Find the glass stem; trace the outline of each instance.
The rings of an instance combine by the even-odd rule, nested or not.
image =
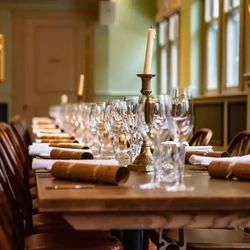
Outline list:
[[[99,147],[99,157],[103,156],[102,155],[102,144],[103,132],[102,131],[98,131],[98,135]]]
[[[185,185],[184,180],[184,174],[185,158],[185,148],[183,144],[181,143],[180,143],[176,146],[178,146],[179,158],[178,162],[179,176],[179,186],[183,186]]]
[[[119,141],[119,137],[116,135],[114,135],[113,140],[114,149],[114,153],[115,159],[117,159],[118,147]]]
[[[156,185],[154,186],[158,186],[160,182],[161,168],[161,145],[158,145],[158,144],[154,146],[153,156],[154,160],[154,166],[153,183]]]

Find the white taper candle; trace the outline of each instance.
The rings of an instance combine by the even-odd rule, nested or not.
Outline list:
[[[155,29],[151,28],[149,29],[148,30],[147,41],[145,57],[144,66],[144,74],[151,74],[151,68],[152,58],[153,42],[154,39],[156,34]]]
[[[81,73],[80,78],[78,89],[77,95],[80,96],[84,95],[83,94],[84,84],[84,75],[82,74]]]

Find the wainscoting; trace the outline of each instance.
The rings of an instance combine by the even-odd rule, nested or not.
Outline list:
[[[212,97],[194,98],[194,111],[195,117],[194,132],[195,132],[204,126],[213,130],[213,136],[210,142],[210,145],[213,145],[215,149],[220,150],[226,150],[229,142],[233,139],[236,134],[243,130],[247,129],[247,96],[245,93],[240,95]]]
[[[7,122],[8,120],[8,104],[4,103],[0,103],[0,121],[3,122]]]

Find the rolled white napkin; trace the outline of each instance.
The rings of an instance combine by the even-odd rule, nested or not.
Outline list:
[[[215,157],[211,157],[201,156],[193,155],[189,157],[189,162],[194,165],[200,165],[207,166],[213,161],[230,162],[250,162],[250,155],[241,156],[227,157],[220,157],[222,158]]]
[[[62,150],[62,151],[65,150],[69,151],[80,152],[84,153],[87,152],[91,153],[93,152],[89,149],[79,149],[61,148],[49,147],[48,145],[44,145],[36,144],[34,145],[30,145],[28,149],[28,152],[30,156],[48,155],[49,157],[51,150],[55,149]]]
[[[33,170],[42,169],[46,169],[50,170],[53,164],[58,161],[63,162],[80,163],[84,165],[84,164],[89,165],[106,165],[115,166],[119,166],[119,165],[118,161],[114,159],[108,160],[69,160],[45,159],[40,159],[34,158],[32,162],[32,168]]]
[[[185,150],[186,152],[191,151],[200,151],[211,152],[213,151],[213,147],[211,146],[185,146]]]
[[[211,146],[188,146],[188,143],[184,142],[185,150],[186,152],[191,151],[202,151],[209,152],[213,151],[213,147]],[[178,142],[170,141],[166,141],[161,143],[163,144],[161,145],[176,145],[177,143]]]

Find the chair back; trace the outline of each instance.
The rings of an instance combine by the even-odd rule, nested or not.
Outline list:
[[[0,156],[3,164],[0,165],[0,167],[5,174],[6,172],[7,178],[8,176],[9,183],[16,199],[18,206],[22,214],[24,220],[27,233],[28,235],[32,230],[33,223],[32,216],[32,201],[30,193],[28,187],[24,181],[20,173],[17,169],[17,166],[10,161],[9,156],[6,151],[6,148],[8,148],[8,144],[6,142],[3,137],[4,132],[0,130]]]
[[[211,129],[206,128],[202,128],[196,132],[191,138],[189,142],[189,146],[207,146],[212,138],[213,132]]]
[[[24,230],[24,226],[21,214],[16,201],[5,174],[2,170],[2,167],[0,167],[0,237],[0,249],[11,249],[20,250],[24,249],[24,241],[25,235]]]
[[[229,144],[227,151],[231,156],[241,156],[245,155],[250,154],[250,130],[246,130],[237,134],[232,140]]]
[[[29,170],[31,167],[31,160],[30,156],[28,160],[27,156],[28,149],[23,149],[22,145],[19,142],[13,130],[9,124],[2,122],[0,122],[0,134],[2,130],[3,131],[4,131],[3,135],[5,138],[6,143],[8,143],[8,147],[6,150],[10,158],[10,161],[18,167],[18,169],[21,173],[26,182],[28,182],[29,174]]]
[[[23,145],[27,150],[28,145],[30,145],[32,141],[31,138],[26,121],[26,120],[19,115],[17,115],[10,119],[10,124],[13,129],[13,130],[17,135],[19,140]]]
[[[25,163],[26,159],[25,159],[27,152],[28,149],[23,148],[22,145],[18,139],[17,135],[15,133],[10,125],[10,124],[4,122],[0,122],[0,127],[5,130],[13,144],[13,148],[14,147],[16,152],[18,153],[21,163]]]

